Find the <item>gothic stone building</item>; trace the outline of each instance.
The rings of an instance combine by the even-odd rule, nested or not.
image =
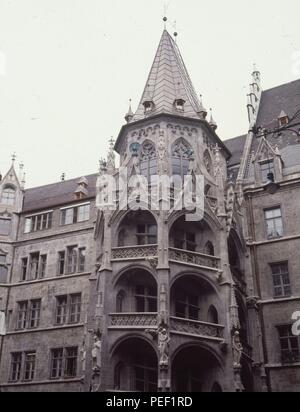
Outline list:
[[[300,339],[292,334],[292,314],[300,309],[300,213],[300,145],[299,136],[300,80],[262,92],[260,73],[254,69],[248,103],[249,132],[245,135],[222,142],[216,133],[217,125],[196,94],[175,41],[165,29],[162,36],[138,109],[134,114],[130,108],[115,145],[111,144],[108,159],[101,162],[100,173],[27,190],[14,165],[0,181],[0,391],[179,391],[183,392],[276,391],[300,391]],[[188,221],[188,211],[174,208],[176,188],[170,192],[170,209],[157,211],[141,207],[128,210],[96,207],[97,195],[105,193],[104,175],[109,175],[120,181],[122,177],[115,165],[115,151],[120,157],[120,165],[127,170],[128,176],[175,175],[202,175],[205,181],[204,218],[198,221]]]

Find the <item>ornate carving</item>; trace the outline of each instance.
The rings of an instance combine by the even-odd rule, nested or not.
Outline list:
[[[117,260],[138,259],[149,258],[156,257],[158,253],[157,251],[157,247],[155,246],[150,246],[144,245],[146,246],[130,247],[124,247],[116,248],[112,249],[112,260]]]
[[[92,350],[92,361],[93,371],[97,373],[98,372],[100,371],[102,364],[101,354],[102,344],[101,339],[101,335],[100,331],[98,331],[94,333],[94,342]]]
[[[208,173],[211,174],[212,174],[212,162],[211,157],[208,151],[207,149],[204,153],[204,158],[203,156],[204,164]]]
[[[149,141],[145,141],[142,147],[141,154],[141,159],[143,160],[147,160],[151,159],[156,158],[156,152],[154,143],[153,143]]]
[[[160,131],[159,136],[157,148],[157,156],[159,160],[159,174],[162,175],[166,174],[168,171],[167,151],[167,143],[165,138],[164,131]]]
[[[179,139],[174,145],[172,149],[172,154],[173,156],[185,159],[189,159],[193,153],[193,152],[189,144],[183,139]]]
[[[174,260],[180,262],[187,263],[199,266],[208,267],[216,269],[219,268],[219,259],[215,257],[201,254],[193,252],[181,250],[179,249],[169,248],[169,258],[170,260]]]
[[[125,314],[114,314],[110,316],[111,320],[111,326],[116,327],[145,327],[145,329],[152,327],[157,327],[158,323],[156,314],[146,313],[143,314],[139,313],[133,313],[131,314],[127,313]]]
[[[197,321],[186,319],[171,317],[171,322],[170,326],[171,330],[176,332],[185,333],[198,336],[202,336],[214,338],[223,338],[223,334],[224,328],[218,325],[213,325],[208,323]]]
[[[161,326],[158,330],[158,346],[159,354],[160,358],[159,363],[161,369],[167,369],[169,365],[169,348],[170,338],[169,333],[167,327],[163,326]]]
[[[240,333],[237,331],[235,331],[233,335],[232,341],[233,357],[233,364],[234,368],[238,368],[241,367],[241,359],[243,351],[243,347],[240,340]]]

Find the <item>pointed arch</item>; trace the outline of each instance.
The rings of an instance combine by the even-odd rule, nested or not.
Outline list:
[[[208,323],[210,323],[218,325],[219,323],[219,315],[217,310],[215,306],[213,305],[211,305],[208,310],[207,319]]]
[[[213,175],[213,165],[211,156],[208,149],[207,148],[204,152],[203,158],[205,167],[206,167],[207,172],[211,175]]]
[[[179,138],[173,143],[171,152],[172,160],[172,174],[181,176],[182,178],[189,173],[190,158],[193,153],[191,145],[183,138]]]
[[[157,175],[158,171],[158,164],[156,148],[155,143],[150,140],[146,139],[148,140],[145,140],[141,147],[140,156],[140,169],[141,175],[145,176],[150,182],[150,180],[152,175]]]
[[[215,256],[215,251],[214,246],[211,241],[208,241],[205,246],[204,250],[204,254],[211,256]]]

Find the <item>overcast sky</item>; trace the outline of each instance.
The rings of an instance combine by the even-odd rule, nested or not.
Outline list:
[[[11,153],[16,152],[18,156],[17,163],[23,160],[27,174],[27,188],[57,181],[63,171],[70,178],[97,172],[99,158],[105,155],[110,137],[116,137],[124,121],[124,115],[128,108],[128,99],[132,98],[134,110],[139,102],[163,29],[163,0],[0,0],[0,171],[5,174],[11,162]],[[168,2],[168,30],[174,33],[173,22],[177,20],[178,44],[197,92],[203,94],[205,107],[214,109],[214,116],[219,125],[219,136],[224,139],[247,133],[246,97],[252,68],[255,61],[262,73],[263,89],[270,88],[300,78],[300,43],[299,26],[300,0],[209,0],[172,0]]]

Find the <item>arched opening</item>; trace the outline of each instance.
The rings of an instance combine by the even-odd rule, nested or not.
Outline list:
[[[215,252],[214,247],[212,243],[213,242],[208,241],[205,246],[204,251],[205,254],[211,256],[215,256]]]
[[[181,138],[182,139],[179,139],[173,144],[172,149],[172,172],[173,176],[181,176],[181,179],[182,178],[187,175],[189,171],[190,159],[193,153],[193,151],[191,147],[187,142],[187,141]]]
[[[139,268],[129,270],[123,274],[116,284],[116,288],[117,292],[116,297],[116,313],[157,313],[157,285],[156,281],[148,271]]]
[[[14,205],[15,199],[16,190],[11,186],[6,186],[3,190],[1,198],[1,203],[7,205]]]
[[[146,211],[138,210],[140,211],[132,211],[128,212],[122,221],[119,227],[118,236],[118,247],[149,245],[153,245],[157,244],[157,225],[156,221],[154,217],[150,212]]]
[[[189,275],[185,275],[175,281],[171,289],[171,315],[176,318],[187,319],[191,320],[219,324],[219,319],[216,307],[219,303],[219,299],[213,287],[204,279],[197,276]],[[212,308],[216,310],[214,312]]]
[[[140,167],[141,175],[145,176],[148,180],[149,182],[150,180],[152,175],[157,175],[158,169],[157,153],[156,148],[153,142],[152,142],[148,140],[143,143],[143,144],[141,148],[140,159]]]
[[[211,175],[213,174],[213,170],[212,161],[210,154],[208,150],[205,150],[203,160],[204,158],[204,164],[208,173]]]
[[[222,380],[223,374],[222,370],[218,360],[209,350],[196,345],[190,345],[180,350],[175,357],[172,364],[172,390],[175,392],[180,392],[184,393],[191,392],[211,392],[214,382]]]
[[[142,339],[133,337],[127,339],[118,345],[118,346],[114,352],[112,360],[114,375],[114,389],[122,391],[145,392],[156,392],[158,375],[157,370],[157,355],[151,345]]]
[[[124,311],[124,307],[126,296],[125,292],[122,290],[119,292],[118,293],[116,299],[116,312],[119,313],[123,313]]]
[[[209,308],[207,318],[208,323],[217,324],[219,324],[219,317],[218,312],[214,305],[211,305]]]
[[[214,235],[211,229],[205,220],[200,221],[196,222],[190,222],[186,221],[185,216],[182,216],[176,220],[170,229],[169,240],[170,247],[176,248],[177,249],[189,251],[206,254],[213,256],[215,255],[215,250],[213,246],[214,239]],[[208,251],[210,253],[205,253]],[[206,248],[209,247],[209,250]]]

